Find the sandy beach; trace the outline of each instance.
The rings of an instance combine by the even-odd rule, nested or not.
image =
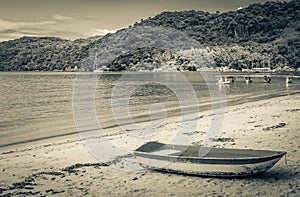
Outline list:
[[[258,176],[240,179],[236,178],[227,178],[227,179],[180,175],[142,170],[134,171],[119,170],[117,162],[122,163],[122,159],[116,160],[114,166],[110,166],[98,160],[89,153],[84,145],[83,140],[77,135],[68,136],[12,146],[0,148],[0,196],[25,196],[29,195],[40,196],[80,196],[84,195],[93,196],[300,196],[300,149],[299,141],[300,135],[299,131],[300,125],[300,94],[290,95],[227,107],[225,112],[222,130],[213,146],[219,147],[275,150],[287,152],[287,157],[280,160],[275,166],[265,173]],[[199,114],[191,114],[189,122],[200,122],[196,130],[186,131],[185,135],[193,137],[192,145],[201,143],[214,116],[211,111],[206,111]],[[127,147],[133,150],[141,145],[141,140],[133,140],[126,132],[122,132],[115,128],[108,131],[110,140],[116,144],[131,144]],[[165,126],[162,131],[149,138],[142,139],[146,141],[155,139],[165,143],[173,134],[174,129],[181,124],[178,117],[167,118]]]

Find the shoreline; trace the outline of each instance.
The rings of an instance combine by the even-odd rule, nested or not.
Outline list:
[[[78,131],[73,131],[73,132],[64,133],[60,133],[52,136],[44,136],[32,139],[30,139],[22,141],[12,142],[5,144],[0,144],[0,152],[2,148],[6,148],[25,145],[29,143],[37,143],[40,141],[48,141],[52,139],[66,138],[69,136],[78,136]],[[226,101],[225,108],[226,111],[226,108],[232,107],[244,104],[262,101],[272,99],[274,99],[290,95],[295,95],[300,94],[300,91],[295,91],[290,93],[285,93],[278,95],[276,94],[275,96],[266,98],[266,95],[260,95],[256,97],[251,97],[251,100],[241,100],[240,102],[236,102],[240,99],[236,98],[232,100]],[[197,107],[205,108],[205,110],[200,112],[199,113],[202,114],[206,114],[211,112],[210,105],[210,104],[201,105],[201,104]],[[171,120],[175,118],[175,119],[183,115],[188,115],[199,114],[197,113],[199,112],[191,112],[187,114],[175,114],[171,116],[166,117]],[[112,130],[116,129],[120,126],[118,125],[109,125],[111,126],[106,126],[99,129],[108,130]],[[149,120],[142,120],[140,121],[135,122],[137,123],[141,123],[141,124],[149,122]],[[87,130],[85,131],[79,131],[82,133],[89,132],[93,130]],[[169,111],[176,110],[171,108],[167,110]],[[235,104],[228,105],[228,103],[233,103]],[[194,106],[192,106],[187,107],[190,108]],[[263,99],[258,99],[260,98],[265,98]],[[76,130],[76,126],[75,129]]]
[[[280,150],[288,152],[286,165],[283,158],[270,170],[260,176],[241,179],[223,179],[180,175],[148,171],[122,171],[117,164],[126,164],[126,160],[118,159],[116,166],[107,166],[92,156],[77,135],[46,140],[13,146],[0,148],[0,173],[2,173],[0,183],[0,195],[17,195],[23,192],[29,192],[41,195],[46,194],[53,195],[57,194],[62,195],[96,195],[105,194],[126,196],[131,195],[137,196],[142,195],[150,196],[155,194],[174,195],[178,194],[197,196],[201,195],[242,196],[255,196],[259,195],[276,196],[284,195],[299,196],[300,174],[300,157],[298,141],[299,137],[300,95],[296,94],[230,106],[225,111],[222,130],[213,146],[228,148],[237,148],[271,150]],[[109,129],[112,134],[106,138],[121,146],[133,150],[144,141],[158,139],[162,142],[168,142],[174,135],[173,131],[180,125],[180,117],[171,117],[164,128],[154,135],[143,140],[137,139],[125,132],[121,132],[116,129]],[[192,144],[201,143],[206,136],[206,131],[213,117],[209,110],[198,114],[190,114],[191,119],[186,121],[188,125],[193,122],[199,122],[200,126],[195,130],[186,131],[185,136],[193,136]],[[141,123],[141,127],[148,123]]]
[[[75,72],[69,71],[0,71],[0,73],[5,74],[9,74],[16,73],[21,74],[19,73],[28,74],[78,74],[127,74],[125,73],[134,74],[140,74],[147,73],[145,74],[156,73],[173,73],[171,72],[179,73],[183,73],[188,72],[192,73],[203,72],[214,72],[219,73],[222,75],[256,75],[260,76],[261,75],[282,76],[287,76],[300,77],[300,72],[296,71],[278,71],[264,72],[250,71],[252,72],[246,71],[241,71],[237,70],[231,71],[208,70],[190,71],[175,71],[177,70],[171,71],[165,71],[155,72],[148,70],[150,71],[105,71],[101,72],[85,71],[73,71]]]

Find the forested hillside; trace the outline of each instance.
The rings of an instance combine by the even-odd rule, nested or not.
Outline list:
[[[299,68],[300,62],[300,1],[295,0],[288,2],[268,2],[264,4],[255,4],[243,9],[222,13],[211,13],[200,11],[164,12],[152,18],[146,19],[134,25],[155,25],[175,28],[185,32],[205,46],[209,46],[218,67],[227,67],[235,69],[270,66],[271,68],[280,70],[289,67],[295,69]]]
[[[221,67],[224,70],[233,69],[237,70],[246,69],[250,69],[253,67],[263,67],[267,66],[277,70],[299,70],[300,60],[300,0],[294,0],[289,2],[268,2],[264,4],[254,4],[239,10],[222,13],[218,12],[214,13],[199,11],[164,12],[154,17],[142,20],[134,24],[132,28],[142,26],[153,26],[170,27],[182,31],[200,43],[207,49],[209,54],[213,57],[217,67]],[[103,38],[97,37],[72,41],[48,37],[44,38],[30,37],[25,37],[10,41],[0,43],[0,71],[29,71],[38,70],[51,71],[55,70],[68,71],[75,71],[81,68],[81,62],[97,44],[111,35],[108,35]],[[163,50],[145,48],[141,49],[133,50],[119,57],[108,65],[104,65],[111,71],[132,70],[136,70],[135,63],[140,62],[157,63],[157,61],[163,61],[187,64],[184,60],[168,51]],[[181,69],[194,70],[187,66],[181,66]],[[166,54],[161,58],[163,53]]]
[[[246,8],[223,13],[212,13],[200,11],[165,12],[162,13],[152,18],[145,20],[141,20],[141,22],[135,25],[157,25],[176,28],[185,32],[195,39],[204,44],[215,45],[238,43],[243,43],[251,41],[253,42],[264,43],[273,41],[282,36],[282,34],[286,28],[296,28],[299,32],[300,8],[300,2],[295,0],[288,3],[286,2],[268,2],[264,4],[253,4]]]
[[[100,38],[80,39],[74,41],[64,40],[59,38],[49,37],[22,37],[22,38],[10,41],[0,43],[0,71],[37,71],[35,70],[44,71],[75,71],[79,69],[81,64],[81,60],[85,58],[88,54],[89,50],[95,46],[95,41]]]

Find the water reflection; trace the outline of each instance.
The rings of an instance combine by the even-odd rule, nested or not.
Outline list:
[[[289,83],[286,83],[286,90],[288,96],[290,94]]]

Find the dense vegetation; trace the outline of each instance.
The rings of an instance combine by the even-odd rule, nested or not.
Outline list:
[[[74,41],[64,40],[59,38],[47,37],[22,37],[22,38],[14,40],[4,42],[0,43],[0,71],[33,71],[37,70],[42,71],[74,71],[78,69],[81,64],[81,60],[85,58],[88,54],[89,49],[94,47],[96,38],[84,39],[79,39]]]
[[[134,27],[143,26],[154,26],[171,27],[182,31],[203,45],[214,59],[216,66],[228,69],[237,69],[268,66],[274,69],[281,70],[299,70],[300,60],[300,0],[294,0],[289,2],[268,2],[264,4],[255,4],[243,9],[222,13],[218,12],[214,13],[199,11],[164,12],[151,18],[145,19],[133,25]],[[81,61],[87,56],[94,46],[111,35],[108,35],[103,38],[98,38],[80,39],[73,41],[47,37],[48,38],[25,37],[10,41],[0,43],[0,71],[8,71],[57,70],[68,71],[81,69]],[[177,55],[169,53],[169,51],[157,49],[141,48],[122,55],[106,66],[112,71],[129,70],[138,70],[137,63],[154,62],[157,66],[161,65],[161,61],[173,62],[185,65],[186,61]],[[180,69],[195,70],[189,66],[185,66]]]
[[[257,67],[262,67],[267,65],[272,68],[283,69],[288,66],[294,69],[298,68],[300,64],[300,1],[295,0],[288,2],[268,2],[264,4],[255,4],[243,9],[222,13],[211,13],[200,11],[164,12],[152,18],[146,19],[134,25],[155,25],[169,27],[173,27],[186,33],[198,41],[205,46],[209,46],[218,67],[229,66],[229,68],[237,69]]]
[[[251,41],[253,42],[264,43],[273,41],[282,36],[283,31],[287,28],[293,28],[296,22],[299,22],[300,18],[300,2],[295,0],[288,3],[286,2],[268,2],[264,4],[253,4],[246,8],[235,11],[233,11],[222,13],[211,13],[200,11],[165,12],[162,13],[152,18],[145,20],[141,20],[141,22],[135,25],[156,25],[176,28],[185,32],[203,44],[215,45],[237,43],[243,43]],[[298,27],[298,31],[300,27],[298,23],[297,23]]]

